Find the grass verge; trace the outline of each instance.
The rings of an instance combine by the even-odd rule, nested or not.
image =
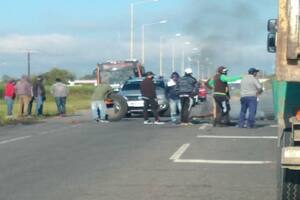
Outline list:
[[[67,113],[68,114],[74,114],[76,111],[84,109],[89,109],[90,107],[90,101],[94,88],[94,86],[78,86],[76,87],[70,87],[70,93],[67,99],[66,107]],[[17,115],[19,111],[19,104],[17,99],[15,100],[13,114],[14,112],[14,118],[12,119],[6,118],[6,107],[5,103],[3,99],[1,99],[0,102],[0,124],[4,125],[7,124],[19,122],[29,123],[37,120],[40,119],[36,117],[30,118],[16,118]],[[46,87],[47,94],[46,95],[46,100],[44,104],[44,113],[45,117],[48,117],[53,116],[57,114],[57,110],[54,98],[49,92],[50,86]],[[35,113],[35,104],[34,102],[32,113]]]

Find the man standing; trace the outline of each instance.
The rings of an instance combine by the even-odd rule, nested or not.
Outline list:
[[[247,127],[250,128],[254,128],[255,124],[255,118],[257,107],[258,102],[257,101],[257,96],[262,93],[262,89],[261,85],[257,79],[256,77],[259,70],[255,68],[251,68],[248,70],[248,74],[243,77],[241,81],[241,100],[240,98],[241,106],[241,111],[240,111],[238,127],[240,128],[244,128],[245,126],[245,119],[247,111],[248,109],[249,111],[247,122]]]
[[[4,99],[6,103],[7,107],[7,116],[8,118],[12,118],[13,116],[13,105],[15,97],[15,84],[14,79],[13,81],[12,79],[8,81],[5,86],[4,95]]]
[[[91,109],[94,120],[98,122],[106,123],[108,122],[106,119],[106,107],[105,100],[106,96],[108,93],[113,91],[113,88],[108,84],[104,83],[100,83],[95,89],[93,94],[92,96]]]
[[[181,112],[181,124],[184,125],[189,125],[189,116],[190,110],[192,106],[193,101],[192,97],[198,94],[198,85],[197,81],[192,75],[192,70],[191,68],[187,68],[186,70],[185,68],[185,75],[178,80],[177,90],[179,95],[182,109]]]
[[[230,106],[229,100],[230,98],[228,82],[233,82],[237,80],[240,80],[241,78],[240,76],[228,77],[227,75],[228,69],[223,66],[219,66],[217,70],[217,74],[210,80],[209,84],[214,90],[213,96],[214,98],[214,117],[213,126],[216,126],[231,125],[229,116]]]
[[[143,109],[144,115],[144,124],[152,124],[152,123],[148,118],[148,112],[149,106],[153,113],[155,120],[154,124],[164,124],[164,122],[159,121],[158,109],[159,107],[157,100],[155,84],[153,82],[154,74],[150,71],[146,73],[146,77],[141,83],[140,88],[143,100],[144,100],[144,111]]]
[[[36,109],[35,111],[37,116],[39,116],[43,115],[43,104],[46,98],[45,97],[45,88],[43,84],[43,78],[42,76],[38,76],[36,80],[33,85],[33,96],[36,102]]]
[[[177,72],[173,72],[171,75],[170,79],[167,84],[166,93],[166,95],[169,100],[170,111],[171,117],[171,121],[174,123],[178,122],[177,121],[176,117],[177,115],[177,109],[180,113],[181,111],[181,105],[180,101],[179,96],[176,89],[177,87],[177,83],[179,78],[180,78],[178,73]]]
[[[15,87],[16,91],[16,94],[19,100],[20,107],[19,110],[19,116],[27,116],[28,114],[28,106],[32,93],[31,95],[32,91],[31,90],[32,86],[29,81],[27,76],[23,75],[20,81],[18,81]]]
[[[66,112],[66,110],[65,106],[67,97],[69,93],[69,91],[66,85],[67,84],[62,83],[61,79],[60,78],[56,78],[56,83],[52,85],[51,90],[50,89],[51,94],[55,97],[55,101],[57,106],[58,113],[60,116],[64,116]]]

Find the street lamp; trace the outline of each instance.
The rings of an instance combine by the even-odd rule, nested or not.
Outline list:
[[[195,57],[197,57],[196,64],[197,62],[197,74],[199,79],[203,79],[203,71],[200,78],[200,66],[201,52],[199,52],[199,48],[195,47],[191,50],[195,51]]]
[[[160,0],[142,0],[140,1],[132,2],[130,5],[130,10],[131,26],[130,31],[131,29],[130,39],[131,37],[130,48],[130,59],[133,59],[134,57],[134,6],[137,5],[148,3],[154,2],[158,2]]]
[[[181,70],[182,74],[184,74],[185,62],[185,45],[189,45],[192,44],[188,41],[187,41],[183,43],[182,48],[182,63]]]
[[[175,46],[175,42],[173,40],[172,47],[172,70],[174,73],[175,69],[175,54],[176,50]],[[181,35],[182,34],[179,33],[175,34],[175,37],[180,37]]]
[[[141,51],[142,51],[141,53],[142,61],[141,61],[143,65],[145,62],[145,28],[146,26],[150,26],[159,24],[163,24],[167,23],[167,20],[161,20],[159,21],[147,24],[143,24],[142,27],[142,37],[141,35],[142,41],[142,46]]]

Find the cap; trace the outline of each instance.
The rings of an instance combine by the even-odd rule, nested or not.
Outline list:
[[[249,68],[248,72],[249,74],[253,74],[259,72],[259,70],[255,68]]]
[[[148,71],[147,73],[146,71],[146,76],[151,76],[152,75],[153,77],[154,73],[150,71]]]
[[[185,71],[186,74],[192,74],[192,69],[190,68],[186,68]]]
[[[218,67],[217,71],[218,73],[223,74],[227,72],[228,70],[225,66],[222,66]]]

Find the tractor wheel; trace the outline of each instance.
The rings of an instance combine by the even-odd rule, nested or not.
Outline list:
[[[128,107],[127,104],[126,100],[121,96],[117,94],[113,93],[110,93],[107,98],[113,100],[113,105],[112,107],[107,109],[107,114],[109,122],[110,121],[118,121],[125,117],[126,116]]]

